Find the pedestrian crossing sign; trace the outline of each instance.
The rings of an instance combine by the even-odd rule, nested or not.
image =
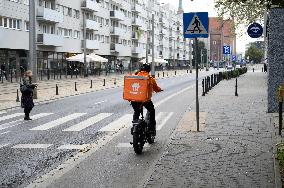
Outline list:
[[[208,38],[208,12],[197,12],[195,13],[184,13],[183,16],[184,36],[184,38]]]

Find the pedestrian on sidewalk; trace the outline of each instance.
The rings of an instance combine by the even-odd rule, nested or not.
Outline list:
[[[36,84],[32,84],[32,71],[29,70],[24,73],[24,76],[22,80],[23,80],[21,85],[20,88],[22,94],[21,99],[21,107],[25,109],[24,110],[25,115],[24,120],[31,120],[30,115],[30,113],[33,107],[34,107],[33,96],[33,91],[37,86]]]
[[[6,81],[7,79],[7,75],[6,68],[5,64],[2,64],[1,67],[1,73],[2,71],[1,75],[3,76],[4,74]]]

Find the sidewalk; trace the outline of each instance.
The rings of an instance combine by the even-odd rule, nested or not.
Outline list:
[[[272,115],[266,113],[267,109],[267,78],[266,74],[261,72],[250,72],[238,78],[238,97],[234,96],[235,92],[234,88],[235,84],[235,80],[223,81],[216,86],[204,97],[200,97],[200,112],[202,110],[200,122],[204,116],[205,125],[201,123],[201,132],[195,132],[196,128],[192,128],[192,123],[195,116],[192,111],[186,112],[170,139],[169,143],[163,155],[155,165],[151,175],[144,185],[144,187],[186,187],[197,188],[204,187],[208,188],[221,187],[227,188],[254,187],[278,187],[280,179],[274,160],[274,148],[275,142],[274,138],[275,130],[270,120]],[[195,101],[191,107],[194,111],[195,105]]]
[[[73,96],[77,95],[111,88],[120,87],[123,85],[123,80],[124,74],[113,74],[107,76],[103,75],[94,77],[82,78],[78,77],[76,80],[75,76],[71,79],[53,79],[41,81],[38,81],[38,97],[35,101],[37,104],[66,97],[69,96]],[[5,82],[4,84],[0,83],[0,111],[12,108],[19,107],[21,102],[16,102],[17,94],[17,89],[19,89],[19,83],[13,83]],[[164,71],[164,78],[163,75],[163,71],[156,71],[156,78],[159,79],[176,76],[181,76],[187,74],[187,70],[177,70],[175,76],[175,71]],[[56,95],[56,83],[58,86],[58,91],[59,95]],[[77,91],[75,91],[75,81],[77,86]],[[21,94],[19,90],[19,98],[21,98]],[[91,86],[91,79],[92,81],[92,89]],[[104,83],[104,78],[105,80],[105,86]],[[203,73],[206,71],[202,71]]]

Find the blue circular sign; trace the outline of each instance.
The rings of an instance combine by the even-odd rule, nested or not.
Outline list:
[[[250,25],[247,30],[248,35],[252,38],[258,38],[262,36],[263,32],[263,28],[260,24],[256,23],[254,23]]]

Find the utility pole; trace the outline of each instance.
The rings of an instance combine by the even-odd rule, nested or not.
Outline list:
[[[35,25],[36,27],[35,20],[35,1],[33,0],[29,0],[29,39],[29,68],[32,70],[33,74],[33,82],[36,83],[37,83],[38,78],[37,77],[37,62],[36,43],[36,30]],[[36,99],[37,99],[37,90],[35,87],[33,94],[33,98]]]
[[[207,39],[207,44],[208,44],[207,48],[207,52],[206,56],[207,54],[206,59],[206,71],[209,71],[209,65],[208,67],[210,55],[210,49],[209,51],[211,44],[210,46],[210,41],[208,37]]]
[[[148,49],[149,47],[148,46],[149,45],[149,37],[148,37],[149,35],[148,35],[148,31],[146,32],[146,62],[148,64]],[[147,29],[148,30],[148,29]]]
[[[88,68],[89,66],[87,65],[86,56],[86,14],[84,10],[83,13],[83,47],[84,59],[85,73],[85,77],[89,76],[88,75]]]
[[[199,104],[198,89],[198,65],[197,56],[198,44],[198,40],[199,39],[195,38],[195,61],[196,77],[196,118],[197,132],[199,132]]]
[[[190,67],[190,73],[192,73],[192,41],[193,40],[189,39],[189,49],[190,47],[189,51],[189,55]]]
[[[153,23],[155,22],[154,17],[154,13],[152,13],[152,57],[151,72],[151,76],[155,77],[155,69],[154,54],[154,50],[155,46],[154,39],[155,36],[154,29],[155,24]]]

